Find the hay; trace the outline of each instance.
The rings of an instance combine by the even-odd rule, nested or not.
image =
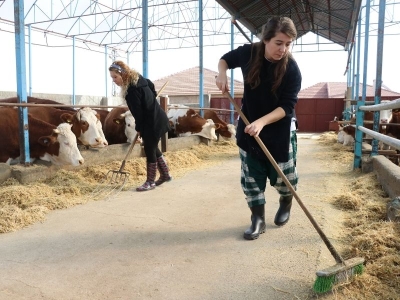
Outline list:
[[[30,224],[44,220],[45,216],[49,210],[42,206],[33,206],[26,209],[22,209],[15,205],[2,205],[0,208],[0,233],[4,233],[14,231],[26,226],[26,224]]]
[[[353,153],[349,152],[349,148],[337,143],[337,134],[329,132],[321,135],[320,143],[324,148],[324,154],[319,155],[322,160],[329,160],[329,165],[340,179],[337,184],[346,183],[341,192],[332,196],[331,201],[334,206],[346,212],[347,217],[344,223],[346,235],[342,237],[343,248],[341,254],[346,259],[354,257],[364,257],[366,261],[366,272],[361,276],[357,277],[354,281],[341,285],[334,289],[331,295],[327,295],[328,300],[332,295],[334,299],[400,299],[400,224],[386,221],[386,205],[390,200],[382,189],[380,184],[373,173],[364,174],[352,168],[353,159]],[[337,169],[339,165],[346,168]]]
[[[59,170],[52,178],[34,183],[23,185],[13,178],[8,179],[0,185],[0,233],[15,231],[34,223],[44,220],[47,213],[53,210],[67,208],[90,201],[100,200],[100,197],[92,197],[92,193],[99,186],[109,170],[119,170],[122,162],[118,160],[105,164],[84,167],[78,171]],[[238,149],[234,141],[220,141],[208,146],[202,144],[195,146],[190,149],[164,153],[172,174],[176,178],[181,177],[188,172],[194,169],[204,168],[210,165],[221,164],[223,160],[238,156]],[[127,160],[124,170],[130,174],[125,190],[133,188],[142,183],[146,176],[146,161],[144,157]]]

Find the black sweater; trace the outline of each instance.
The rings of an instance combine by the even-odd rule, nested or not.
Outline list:
[[[136,124],[135,128],[141,135],[144,139],[149,138],[159,138],[169,130],[169,121],[167,116],[158,103],[156,98],[156,94],[153,83],[148,79],[145,78],[140,75],[137,84],[129,86],[125,98],[130,111],[135,119]]]
[[[301,74],[297,64],[294,60],[290,59],[286,71],[279,88],[278,88],[274,94],[271,90],[273,82],[273,74],[276,64],[270,62],[265,59],[260,74],[261,83],[254,90],[245,82],[242,103],[242,110],[250,123],[262,117],[276,109],[277,107],[281,107],[286,113],[285,117],[278,121],[265,126],[258,135],[273,157],[278,162],[287,162],[289,149],[291,119],[294,114],[294,108],[298,99],[297,95],[301,88]],[[240,67],[241,68],[244,80],[246,80],[250,67],[250,61],[252,48],[250,44],[245,44],[225,54],[220,58],[226,61],[229,69]],[[254,156],[261,159],[268,159],[254,138],[243,132],[246,126],[240,117],[238,124],[236,137],[238,146],[242,149]],[[255,55],[255,49],[253,49],[253,58]]]

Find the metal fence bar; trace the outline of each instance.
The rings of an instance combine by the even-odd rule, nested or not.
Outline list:
[[[400,150],[400,140],[385,135],[366,128],[362,126],[358,126],[357,129],[380,141],[384,142],[383,143],[388,145],[398,150]]]
[[[393,100],[392,101],[379,104],[363,106],[359,106],[359,109],[363,111],[378,111],[386,109],[399,109],[400,107],[400,97],[399,99]]]

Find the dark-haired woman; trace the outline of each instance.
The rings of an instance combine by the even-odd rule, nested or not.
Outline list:
[[[298,99],[298,94],[301,88],[301,73],[296,62],[290,52],[290,48],[297,37],[297,32],[293,21],[287,17],[273,17],[264,25],[259,42],[251,44],[245,44],[223,55],[219,61],[218,66],[219,73],[216,79],[216,84],[223,93],[229,90],[226,72],[228,69],[241,68],[244,80],[244,91],[241,109],[251,124],[246,126],[241,118],[239,119],[236,138],[241,160],[241,185],[251,212],[251,225],[244,233],[244,238],[251,240],[257,239],[259,235],[265,232],[265,190],[268,178],[271,184],[280,194],[280,206],[276,214],[274,223],[280,227],[289,221],[293,195],[279,176],[253,136],[258,136],[265,145],[294,188],[297,189],[298,176],[295,163],[296,159],[296,130],[294,109]]]

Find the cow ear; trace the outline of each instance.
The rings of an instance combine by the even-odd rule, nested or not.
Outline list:
[[[72,123],[73,117],[74,115],[67,113],[65,113],[60,116],[61,120],[67,123],[72,124],[73,122]]]
[[[115,124],[120,125],[122,124],[121,119],[119,118],[114,118],[113,121]]]
[[[38,143],[42,145],[43,146],[48,147],[51,143],[51,138],[48,136],[42,136],[44,137],[40,137],[38,140]]]
[[[221,128],[223,126],[219,123],[213,123],[215,124],[215,128],[216,130]]]

